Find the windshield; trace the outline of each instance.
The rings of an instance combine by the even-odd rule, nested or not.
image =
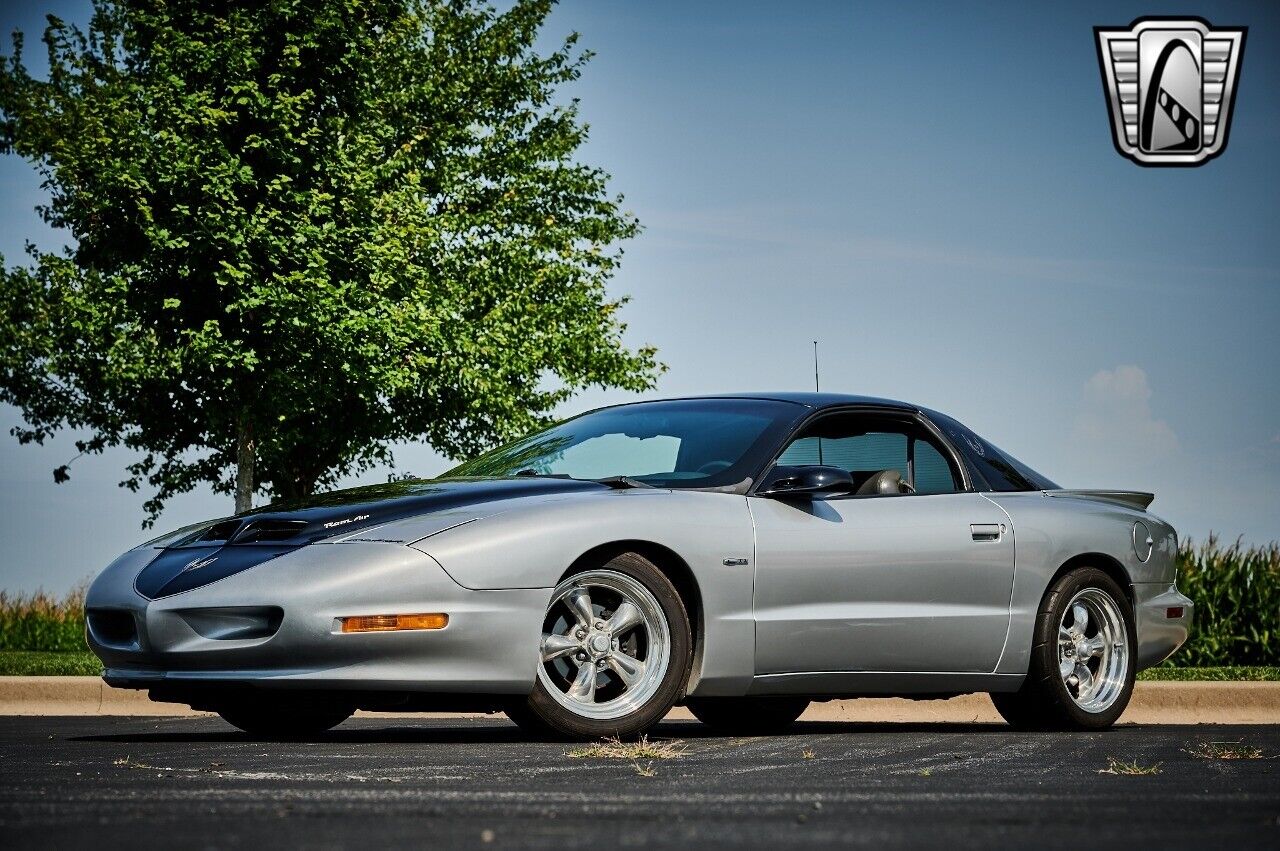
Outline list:
[[[622,476],[659,487],[719,487],[741,482],[765,461],[790,424],[806,410],[801,406],[786,402],[763,400],[707,399],[640,403],[593,411],[487,453],[446,472],[444,477],[503,477],[519,475],[558,475],[581,479],[600,479]]]

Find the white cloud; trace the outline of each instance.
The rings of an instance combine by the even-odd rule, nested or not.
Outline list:
[[[1108,454],[1123,453],[1130,462],[1139,463],[1152,461],[1167,455],[1179,448],[1177,436],[1167,422],[1153,416],[1150,404],[1152,393],[1145,370],[1133,365],[1121,365],[1112,370],[1100,370],[1085,382],[1083,390],[1083,403],[1076,421],[1074,434],[1076,442]]]

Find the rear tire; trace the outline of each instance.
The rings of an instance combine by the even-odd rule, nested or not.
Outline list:
[[[355,710],[349,706],[298,700],[263,700],[236,704],[217,709],[218,714],[228,723],[253,736],[275,739],[307,738],[326,732],[349,718]]]
[[[1125,710],[1132,694],[1136,671],[1135,658],[1137,643],[1130,604],[1118,584],[1105,573],[1093,568],[1083,568],[1064,575],[1048,589],[1037,615],[1027,678],[1018,692],[990,694],[996,709],[1008,723],[1021,729],[1058,730],[1101,730],[1112,726]]]
[[[652,562],[635,553],[622,553],[597,568],[584,569],[565,579],[553,592],[542,630],[534,689],[528,697],[506,705],[505,712],[522,729],[537,736],[586,740],[614,737],[634,738],[661,721],[682,693],[688,679],[692,657],[692,634],[684,603],[672,583]]]
[[[766,736],[781,733],[791,726],[807,708],[810,702],[806,697],[736,697],[732,698],[690,698],[685,705],[697,719],[719,733],[736,736]]]

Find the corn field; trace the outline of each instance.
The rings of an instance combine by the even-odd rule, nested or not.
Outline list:
[[[1180,667],[1231,665],[1280,666],[1280,541],[1258,546],[1244,546],[1238,541],[1226,547],[1213,535],[1198,545],[1188,539],[1179,547],[1178,588],[1195,602],[1194,622],[1189,640],[1166,664]]]
[[[87,649],[84,638],[84,600],[86,587],[82,585],[65,596],[58,598],[41,591],[31,595],[12,596],[0,590],[0,650],[74,651]]]

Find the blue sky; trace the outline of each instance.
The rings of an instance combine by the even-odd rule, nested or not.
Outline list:
[[[1280,164],[1280,8],[1267,4],[1025,4],[994,5],[678,3],[581,1],[563,4],[550,21],[548,36],[578,30],[596,57],[568,94],[579,97],[592,134],[582,158],[607,168],[645,229],[630,245],[612,290],[635,298],[624,314],[631,344],[655,343],[669,368],[655,396],[751,389],[809,389],[812,339],[821,340],[823,388],[909,399],[946,411],[1064,485],[1154,490],[1154,510],[1197,539],[1212,531],[1257,541],[1280,538]],[[1200,169],[1143,169],[1118,156],[1111,143],[1092,34],[1094,25],[1124,25],[1143,14],[1189,14],[1250,29],[1227,153]],[[50,470],[75,455],[70,434],[37,448],[0,438],[0,588],[64,590],[149,534],[140,529],[142,497],[115,487],[130,454],[119,450],[75,462],[70,484],[54,485]],[[38,179],[28,163],[0,156],[0,254],[17,263],[24,239],[54,244],[32,209],[41,199]],[[37,2],[0,6],[0,30],[24,29],[36,43],[42,7],[84,21],[88,4]],[[174,500],[158,526],[169,527],[230,512],[228,498],[200,491]],[[447,465],[426,447],[405,445],[396,452],[400,468],[431,476]],[[567,404],[565,413],[630,396],[592,391]],[[3,430],[18,422],[14,409],[0,409]]]

